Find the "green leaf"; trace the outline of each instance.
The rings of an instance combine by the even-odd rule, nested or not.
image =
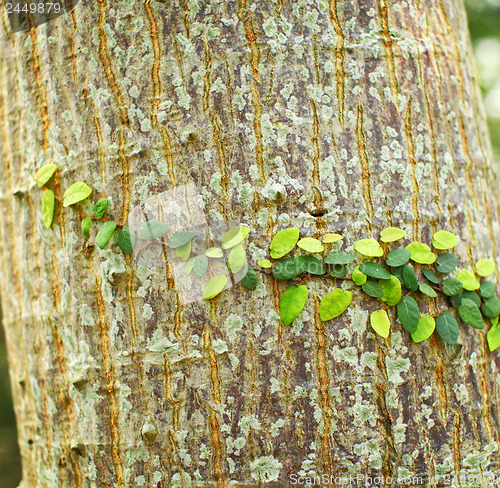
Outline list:
[[[456,344],[459,334],[459,328],[456,320],[450,312],[446,311],[444,313],[436,317],[436,329],[438,333],[443,340],[450,345]]]
[[[355,284],[359,286],[363,285],[367,280],[367,276],[359,270],[361,265],[358,265],[353,269],[351,277]]]
[[[191,241],[188,241],[185,245],[175,248],[175,252],[178,257],[184,261],[188,259],[190,257],[191,251]]]
[[[64,194],[64,207],[67,207],[71,205],[75,204],[84,200],[90,196],[92,192],[92,190],[86,183],[82,182],[76,182],[67,189]]]
[[[96,237],[95,241],[98,246],[102,249],[104,249],[108,243],[112,236],[117,226],[116,222],[110,221],[104,223],[104,224],[100,229]]]
[[[321,300],[319,308],[319,313],[321,321],[325,321],[330,320],[342,314],[348,307],[352,300],[352,294],[348,291],[337,288],[330,292]]]
[[[429,297],[434,298],[438,296],[434,289],[429,285],[425,283],[419,283],[419,288],[420,292]]]
[[[375,240],[370,238],[371,239],[364,239],[357,241],[354,245],[354,249],[361,254],[368,257],[379,257],[383,255],[383,250],[379,243]]]
[[[240,226],[234,226],[226,232],[223,236],[221,240],[223,250],[224,249],[228,249],[233,247],[242,242],[247,236],[250,230],[248,227]]]
[[[89,232],[92,221],[93,220],[89,217],[85,217],[82,221],[81,226],[82,233],[86,236],[89,237],[90,233]]]
[[[328,253],[324,260],[324,263],[329,264],[349,264],[355,261],[355,257],[354,257],[347,253],[342,251],[338,251],[336,252],[332,252]]]
[[[483,281],[480,286],[480,290],[479,288],[480,293],[483,298],[488,298],[494,296],[496,291],[496,287],[495,284],[489,281]]]
[[[53,190],[47,190],[43,192],[42,203],[42,212],[45,226],[48,230],[51,227],[53,220],[55,204],[55,196]]]
[[[379,283],[374,280],[370,278],[368,278],[366,282],[362,285],[362,290],[367,294],[370,296],[377,298],[381,298],[384,294],[383,290]]]
[[[380,279],[389,279],[391,275],[382,265],[372,262],[363,262],[359,268],[362,273],[373,278]]]
[[[243,267],[246,261],[246,253],[244,248],[242,244],[239,244],[234,247],[231,250],[228,257],[228,266],[234,274],[235,273],[239,272]]]
[[[402,275],[402,271],[404,266],[400,266],[392,269],[392,274],[397,277],[401,284],[404,284],[404,281]]]
[[[264,260],[260,260],[257,262],[258,266],[262,267],[263,268],[271,268],[272,266],[272,262],[266,259],[262,259]]]
[[[196,234],[190,231],[183,231],[174,234],[170,237],[168,245],[170,249],[175,249],[179,247],[185,246],[188,242],[192,241],[193,238],[196,237]]]
[[[431,316],[425,315],[421,315],[418,324],[417,328],[415,332],[411,334],[412,340],[416,343],[422,342],[431,336],[435,329],[436,325],[434,318]]]
[[[309,237],[304,237],[298,241],[297,246],[307,252],[312,253],[316,253],[321,252],[325,249],[324,248],[323,244],[317,239]]]
[[[100,219],[108,209],[108,203],[109,205],[108,199],[104,198],[102,198],[94,205],[93,212],[94,216],[98,219]]]
[[[500,302],[495,296],[485,299],[481,307],[481,310],[484,315],[489,318],[494,318],[500,314]]]
[[[273,270],[273,276],[277,279],[281,280],[290,279],[295,277],[301,274],[304,270],[303,266],[303,262],[298,260],[297,258],[286,258],[276,263],[275,264]]]
[[[489,330],[487,334],[487,340],[489,348],[491,352],[500,347],[500,326],[497,322],[497,324],[492,326]]]
[[[479,309],[475,303],[471,300],[464,298],[458,308],[458,312],[463,321],[467,324],[475,328],[480,329],[484,328],[484,325],[481,313]]]
[[[202,278],[205,274],[207,270],[208,266],[208,259],[206,255],[204,254],[199,254],[191,260],[189,260],[193,262],[193,268],[192,270],[195,276],[199,277],[197,278]]]
[[[494,262],[488,259],[481,259],[477,261],[476,266],[476,272],[478,276],[485,277],[490,276],[495,270],[496,267]]]
[[[458,263],[458,258],[454,255],[450,253],[445,253],[438,256],[437,261],[437,271],[441,273],[449,273],[455,269]]]
[[[302,311],[308,298],[308,291],[306,287],[302,285],[296,286],[292,285],[286,289],[280,300],[279,304],[280,316],[285,325],[290,325]]]
[[[423,275],[431,282],[435,284],[439,284],[440,282],[436,275],[430,270],[428,269],[423,269]]]
[[[388,266],[395,267],[401,266],[407,263],[410,258],[411,254],[407,249],[398,248],[393,250],[389,252],[387,256],[386,263]]]
[[[498,315],[497,317],[490,319],[491,325],[494,326],[498,324],[499,322],[500,317]]]
[[[157,220],[151,220],[142,223],[138,230],[138,237],[145,240],[158,238],[166,234],[169,230],[169,226],[166,224]]]
[[[47,163],[39,169],[36,173],[35,179],[37,184],[39,188],[42,188],[51,178],[57,169],[56,165],[52,163]]]
[[[449,278],[442,281],[442,290],[444,294],[448,296],[452,296],[457,295],[457,294],[462,292],[463,287],[462,282],[456,279],[452,278]]]
[[[398,318],[405,330],[406,330],[412,334],[417,330],[420,315],[417,303],[412,297],[406,296],[397,304],[397,310]]]
[[[462,293],[462,299],[467,299],[472,300],[479,308],[481,305],[481,300],[476,291],[466,291]]]
[[[272,259],[278,259],[282,257],[288,253],[293,250],[299,238],[299,228],[289,228],[280,231],[275,235],[271,242],[270,247],[270,251]]]
[[[316,275],[322,275],[326,272],[323,263],[317,258],[313,256],[306,255],[304,256],[300,256],[296,259],[302,263],[304,272],[309,274]]]
[[[461,281],[465,290],[473,291],[479,289],[480,285],[479,281],[476,278],[473,273],[469,271],[464,269],[459,272],[456,277],[460,281]]]
[[[416,275],[412,266],[408,265],[404,265],[402,269],[402,274],[403,282],[406,288],[407,288],[411,291],[416,291],[418,288],[418,281]]]
[[[370,316],[370,323],[373,329],[380,335],[385,338],[389,337],[390,327],[390,321],[386,311],[384,310],[377,310],[372,312]]]
[[[118,244],[123,253],[127,255],[132,254],[135,243],[135,231],[126,226],[118,233]]]
[[[459,241],[458,237],[453,234],[449,232],[444,230],[440,230],[433,235],[432,240],[432,244],[435,249],[442,250],[446,250],[451,249],[457,245]]]
[[[256,289],[258,281],[258,278],[256,273],[254,269],[249,267],[248,267],[243,270],[244,274],[242,280],[241,278],[241,283],[248,289],[252,291]]]
[[[194,266],[195,262],[195,258],[190,258],[186,263],[185,270],[186,274],[190,274]]]
[[[205,287],[203,295],[203,299],[209,300],[213,298],[219,294],[223,290],[227,283],[227,277],[223,275],[216,275],[208,281]]]
[[[323,236],[322,241],[324,243],[334,243],[339,241],[342,240],[342,236],[340,234],[336,233],[328,233]]]
[[[384,229],[383,229],[380,234],[380,240],[385,243],[392,242],[396,241],[402,238],[406,235],[406,231],[403,230],[398,228],[392,227],[388,227]]]
[[[449,297],[450,304],[455,308],[459,308],[458,307],[461,303],[462,297],[462,293],[460,293],[450,296]]]
[[[337,265],[330,265],[329,268],[329,273],[332,277],[337,278],[341,278],[346,276],[347,274],[347,266],[345,265],[335,264]]]
[[[387,303],[387,305],[392,306],[397,305],[401,299],[401,284],[398,278],[391,275],[389,279],[383,279],[379,280],[379,284],[382,289],[383,293],[381,300]]]
[[[436,258],[435,254],[431,252],[430,247],[425,244],[418,242],[411,242],[406,248],[411,254],[410,259],[417,263],[422,264],[431,264],[435,262]]]
[[[212,247],[208,249],[203,253],[208,257],[213,258],[222,258],[224,255],[223,250],[220,248],[216,247]]]

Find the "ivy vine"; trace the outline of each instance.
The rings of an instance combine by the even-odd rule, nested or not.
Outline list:
[[[290,325],[304,309],[310,292],[303,283],[313,276],[328,276],[334,285],[340,280],[348,280],[353,285],[342,288],[337,286],[320,300],[319,315],[321,321],[328,321],[343,314],[352,302],[352,290],[358,287],[368,296],[382,301],[381,308],[370,313],[370,324],[374,331],[385,339],[389,336],[391,324],[387,311],[393,309],[400,323],[416,343],[426,340],[435,332],[449,345],[455,345],[459,336],[459,325],[456,316],[448,310],[440,310],[435,314],[421,314],[417,300],[427,297],[434,300],[434,308],[438,308],[438,298],[447,298],[447,302],[462,322],[476,329],[482,329],[490,323],[487,340],[490,351],[500,347],[500,305],[495,284],[487,279],[496,269],[495,263],[487,258],[478,260],[473,271],[465,269],[457,270],[458,258],[451,251],[459,242],[458,237],[445,230],[438,230],[432,237],[432,250],[426,243],[416,242],[389,250],[389,246],[407,236],[405,230],[389,226],[380,232],[380,242],[371,238],[355,241],[353,254],[340,250],[332,250],[332,246],[343,241],[343,236],[337,233],[327,233],[320,239],[301,235],[297,227],[280,230],[272,239],[269,248],[270,259],[261,259],[257,264],[262,272],[271,274],[277,280],[297,280],[286,288],[279,302],[280,317],[285,325]],[[72,207],[81,214],[81,231],[88,239],[92,225],[100,224],[94,242],[103,250],[117,231],[118,246],[125,255],[132,254],[137,239],[165,239],[170,229],[168,225],[157,220],[142,222],[137,231],[107,219],[108,200],[102,197],[94,204],[92,215],[87,215],[73,206],[88,199],[93,191],[85,182],[76,182],[69,187],[61,199],[47,186],[57,169],[56,164],[48,163],[36,172],[36,183],[43,189],[42,210],[45,226],[50,229],[54,217],[56,201],[64,207]],[[258,278],[255,270],[246,265],[246,253],[243,245],[250,229],[244,226],[234,226],[220,238],[220,246],[211,247],[203,252],[194,250],[192,244],[197,235],[190,231],[177,232],[169,236],[167,244],[186,265],[185,272],[201,278],[207,273],[210,260],[223,260],[234,280],[252,291],[257,288]],[[211,278],[204,287],[203,298],[209,300],[219,295],[227,286],[227,276],[220,274]]]

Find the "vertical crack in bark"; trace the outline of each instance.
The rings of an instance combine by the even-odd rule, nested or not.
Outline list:
[[[129,164],[127,156],[125,154],[125,150],[124,148],[125,144],[124,127],[123,124],[120,128],[119,137],[119,145],[118,152],[122,165],[122,193],[123,197],[122,220],[122,224],[123,226],[127,225],[127,221],[129,212],[130,202],[130,183]]]
[[[448,407],[446,387],[444,381],[444,367],[443,360],[439,352],[439,346],[435,337],[431,336],[429,339],[432,347],[436,355],[438,365],[437,366],[434,371],[436,377],[439,395],[439,401],[440,411],[444,427],[447,423],[447,411]]]
[[[97,116],[97,108],[92,100],[92,104],[94,109],[94,115],[93,119],[96,132],[97,139],[99,151],[99,156],[101,168],[102,197],[105,193],[105,172],[106,168],[104,150],[102,138],[102,134],[99,120]]]
[[[221,206],[221,212],[227,222],[227,205],[229,200],[228,189],[229,176],[228,175],[227,162],[223,142],[221,138],[221,131],[219,123],[214,112],[212,112],[211,120],[213,129],[212,133],[216,148],[219,162],[219,166],[221,174],[221,188],[224,200],[224,202]]]
[[[211,86],[210,78],[211,74],[212,66],[212,61],[210,49],[207,37],[204,31],[204,42],[205,64],[204,89],[203,90],[203,107],[204,111],[207,111],[209,107],[209,101]]]
[[[312,172],[313,180],[314,199],[315,211],[321,215],[324,211],[323,203],[320,190],[319,157],[320,159],[319,141],[319,120],[316,105],[313,99],[311,97],[310,102],[313,114],[313,133],[312,137],[313,155],[313,170]],[[317,218],[318,226],[323,227],[323,223],[321,218]]]
[[[414,146],[412,134],[411,117],[411,98],[408,104],[407,116],[405,122],[405,127],[407,142],[408,154],[408,158],[411,169],[412,181],[412,190],[413,188],[412,197],[413,223],[413,240],[418,240],[418,231],[419,213],[418,206],[419,188],[416,176],[416,166]]]
[[[127,276],[126,291],[127,302],[129,310],[130,322],[131,329],[132,333],[132,339],[131,343],[132,347],[132,360],[135,361],[136,347],[137,338],[136,315],[135,308],[133,299],[132,286],[132,280],[133,276],[131,264],[132,259],[130,255],[125,255],[125,260]],[[141,374],[142,372],[142,366],[141,368]]]
[[[151,5],[151,0],[145,0],[144,5],[150,26],[150,35],[153,47],[154,57],[152,72],[153,89],[152,120],[152,126],[156,128],[157,122],[157,115],[159,106],[159,102],[161,94],[161,84],[159,76],[160,64],[160,55],[161,57],[159,42],[159,36],[157,24]]]
[[[345,40],[340,23],[338,13],[338,0],[330,0],[329,7],[330,18],[333,24],[337,38],[336,43],[336,55],[335,59],[337,80],[337,100],[340,124],[344,125],[344,98],[345,82],[344,59],[344,44]]]
[[[460,438],[460,432],[461,422],[460,415],[459,411],[455,409],[450,407],[450,411],[451,410],[455,416],[455,420],[453,430],[453,451],[452,449],[455,472],[457,483],[457,487],[459,488],[462,486],[460,481],[461,463],[461,458],[460,449],[461,445]]]
[[[175,181],[174,164],[171,138],[168,131],[165,127],[161,127],[161,131],[163,140],[164,141],[167,158],[168,174],[172,184],[175,188]]]

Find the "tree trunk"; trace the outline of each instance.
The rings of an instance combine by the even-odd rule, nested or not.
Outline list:
[[[498,473],[499,411],[498,355],[487,351],[485,332],[462,327],[458,345],[450,347],[435,335],[416,345],[391,313],[391,334],[387,341],[373,335],[366,319],[377,303],[356,293],[349,311],[330,322],[319,321],[318,302],[334,285],[321,279],[310,279],[306,310],[289,328],[279,320],[278,301],[287,285],[261,273],[254,293],[237,284],[211,300],[201,300],[194,282],[183,283],[165,246],[126,257],[114,241],[103,251],[81,233],[79,213],[58,206],[51,230],[43,227],[41,194],[33,179],[36,169],[51,161],[60,168],[51,187],[59,195],[75,181],[84,181],[95,189],[92,199],[110,198],[110,218],[124,226],[143,211],[155,217],[155,206],[176,204],[178,219],[169,221],[178,230],[202,229],[210,247],[231,224],[249,225],[248,259],[251,266],[267,255],[270,238],[280,229],[294,225],[309,237],[339,231],[347,249],[359,238],[374,237],[388,224],[404,228],[410,239],[429,243],[434,230],[446,229],[461,237],[456,249],[462,267],[471,267],[479,257],[497,260],[499,193],[472,60],[464,7],[454,0],[237,1],[79,2],[71,13],[28,31],[13,34],[2,9],[0,64],[1,181],[0,186],[1,296],[23,467],[23,487],[113,487],[256,486],[286,486],[300,483],[297,476],[384,476],[380,486],[441,486],[446,476],[476,476],[477,483],[456,486],[488,486],[489,477]],[[441,307],[429,299],[420,311]],[[406,476],[420,477],[425,481],[396,482]]]

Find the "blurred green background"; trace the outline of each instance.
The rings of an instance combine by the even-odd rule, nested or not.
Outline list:
[[[500,0],[466,0],[469,19],[469,25],[473,42],[478,74],[485,102],[496,161],[500,163]],[[3,488],[16,488],[21,478],[21,468],[16,436],[15,418],[12,407],[3,329],[0,338],[0,483]]]

